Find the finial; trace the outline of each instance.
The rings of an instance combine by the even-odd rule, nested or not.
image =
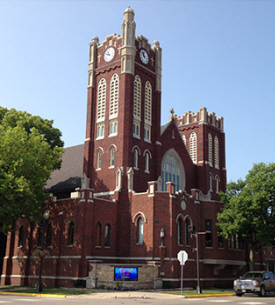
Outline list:
[[[171,114],[169,119],[170,121],[174,119],[174,110],[172,107],[170,111]]]

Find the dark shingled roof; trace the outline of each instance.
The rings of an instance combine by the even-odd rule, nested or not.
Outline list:
[[[84,144],[66,148],[62,158],[62,164],[60,169],[52,172],[51,177],[47,182],[45,189],[49,192],[54,192],[58,191],[71,190],[76,188],[81,187],[81,179],[83,175],[84,148]]]

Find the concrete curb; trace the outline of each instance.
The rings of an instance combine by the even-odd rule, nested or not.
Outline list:
[[[0,295],[15,295],[28,296],[48,298],[75,298],[106,299],[114,299],[112,298],[119,299],[132,298],[155,299],[161,299],[184,298],[196,298],[219,297],[225,297],[234,296],[234,293],[226,294],[196,294],[192,295],[176,294],[172,294],[159,292],[155,293],[137,292],[124,292],[118,293],[114,292],[100,293],[82,294],[76,295],[65,295],[51,294],[35,293],[13,292],[9,292],[0,292]]]
[[[191,295],[187,295],[184,297],[189,298],[196,298],[211,297],[225,297],[234,296],[235,294],[233,293],[231,294],[203,294]]]
[[[66,298],[66,295],[47,294],[30,293],[18,292],[0,292],[0,295],[13,295],[26,296],[43,297],[48,298],[46,297],[53,298]]]

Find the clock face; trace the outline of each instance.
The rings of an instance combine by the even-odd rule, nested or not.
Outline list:
[[[149,56],[147,52],[143,49],[140,51],[140,60],[143,62],[141,63],[148,64],[149,60]]]
[[[104,56],[104,60],[107,62],[111,61],[114,57],[115,53],[115,49],[112,47],[110,47],[105,51]]]

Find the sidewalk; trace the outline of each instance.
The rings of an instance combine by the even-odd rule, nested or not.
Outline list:
[[[229,293],[209,294],[205,293],[201,294],[197,294],[197,293],[185,295],[185,294],[170,294],[162,290],[152,291],[113,291],[95,290],[91,293],[87,294],[69,295],[55,294],[32,293],[27,293],[23,291],[21,292],[14,292],[6,290],[6,291],[0,290],[0,295],[10,295],[33,296],[37,297],[60,298],[68,298],[91,299],[118,299],[116,298],[123,299],[129,298],[150,299],[174,299],[193,298],[216,297],[234,296],[234,293]]]

